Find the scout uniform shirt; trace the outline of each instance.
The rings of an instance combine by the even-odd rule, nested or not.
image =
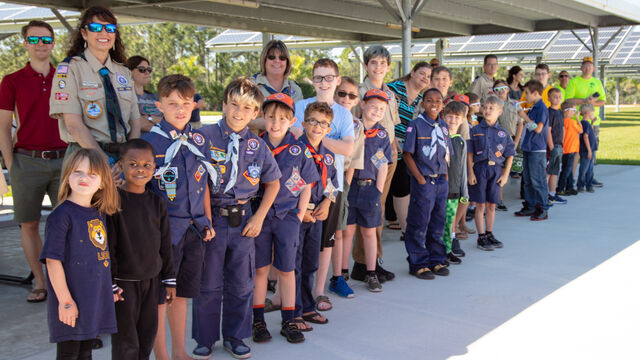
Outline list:
[[[204,213],[204,199],[208,176],[208,171],[202,162],[205,158],[199,158],[185,146],[180,147],[168,166],[164,169],[166,156],[169,148],[181,135],[187,137],[187,141],[202,150],[205,138],[200,134],[192,132],[190,125],[186,125],[184,131],[180,131],[163,118],[160,123],[155,126],[171,137],[167,138],[155,132],[153,128],[151,132],[143,134],[142,138],[151,144],[155,153],[156,172],[148,185],[152,190],[167,202],[172,242],[174,245],[178,244],[189,227],[192,220],[197,229],[201,231],[208,227],[212,227]]]
[[[218,123],[202,127],[199,131],[205,138],[205,155],[214,167],[218,168],[221,175],[221,182],[218,188],[211,187],[211,204],[215,207],[226,207],[232,205],[237,205],[239,201],[249,200],[256,195],[259,189],[259,183],[267,183],[281,178],[281,173],[275,160],[265,142],[246,127],[238,133],[234,133],[222,118]],[[238,139],[236,148],[234,145],[236,136]]]
[[[503,113],[498,117],[498,121],[499,125],[505,129],[511,137],[516,137],[517,128],[518,124],[524,121],[517,113],[517,101],[511,99],[504,103],[503,109]]]
[[[494,80],[487,75],[486,73],[482,72],[475,80],[472,85],[470,92],[474,93],[480,98],[480,102],[484,103],[485,101],[492,92],[493,88]],[[442,94],[445,96],[447,94]]]
[[[426,113],[422,113],[418,118],[412,121],[407,129],[406,140],[402,151],[411,153],[418,169],[423,176],[438,175],[446,175],[452,147],[447,125],[441,118],[434,120],[430,118]]]
[[[291,97],[294,102],[301,100],[304,98],[302,91],[295,81],[287,79],[284,80],[283,84],[283,88],[279,91],[272,86],[267,79],[265,75],[260,74],[256,74],[250,78],[259,88],[265,100],[269,95],[277,93],[283,93]]]
[[[364,150],[364,166],[362,170],[355,170],[353,178],[355,180],[368,180],[366,179],[376,180],[380,167],[392,162],[392,154],[389,139],[389,135],[386,130],[382,127],[380,123],[376,123],[371,129],[363,131],[365,135]]]
[[[69,133],[63,120],[63,113],[82,115],[83,122],[96,141],[102,143],[112,143],[109,127],[107,111],[105,90],[103,86],[102,78],[99,72],[101,68],[106,67],[109,71],[109,77],[117,95],[123,124],[127,128],[125,133],[120,122],[116,120],[117,142],[122,143],[126,141],[126,136],[131,130],[130,123],[140,117],[137,101],[130,70],[121,64],[113,62],[109,56],[103,66],[89,50],[85,50],[83,56],[75,56],[69,60],[61,62],[57,67],[52,87],[50,102],[50,115],[58,120],[61,139],[68,143],[78,142]]]
[[[272,153],[279,167],[282,176],[280,179],[280,188],[276,198],[272,206],[275,211],[275,216],[282,220],[286,216],[287,212],[297,207],[299,195],[306,186],[310,186],[320,179],[318,172],[311,154],[304,144],[299,141],[288,131],[279,146],[275,147],[269,142],[268,135],[265,133],[262,138]]]
[[[327,196],[333,202],[337,194],[338,183],[337,170],[335,164],[335,158],[334,154],[320,143],[317,150],[313,148],[306,136],[304,133],[299,139],[310,153],[315,163],[320,179],[315,183],[313,185],[311,193],[310,203],[317,205]]]
[[[395,141],[395,126],[401,123],[398,111],[398,106],[396,98],[394,94],[387,85],[383,83],[381,90],[385,92],[389,100],[385,112],[384,116],[380,123],[388,134],[390,143],[391,142]],[[358,87],[360,99],[362,99],[368,90],[376,88],[372,83],[370,79],[366,78]],[[361,109],[359,105],[353,108],[355,115],[361,115]]]
[[[473,164],[487,160],[490,165],[495,165],[502,166],[508,156],[515,156],[515,147],[513,142],[506,130],[496,123],[492,127],[484,120],[478,125],[473,127],[470,132],[471,138],[467,144],[467,152],[473,154]]]
[[[111,261],[108,247],[105,216],[92,207],[88,208],[66,200],[54,209],[47,219],[45,230],[45,241],[40,258],[41,263],[46,263],[46,259],[61,260],[68,289],[79,310],[75,327],[71,327],[60,321],[58,312],[59,304],[49,279],[46,280],[49,294],[47,301],[50,342],[59,342],[71,340],[77,341],[94,339],[98,334],[108,334],[117,332],[115,309],[113,298],[112,282],[110,265]]]

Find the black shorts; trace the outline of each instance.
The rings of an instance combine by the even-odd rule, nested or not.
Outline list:
[[[396,169],[391,182],[390,192],[393,196],[398,198],[408,196],[410,193],[410,179],[404,160],[400,159],[402,160],[398,160]]]
[[[327,219],[323,221],[322,229],[322,233],[321,250],[327,247],[333,247],[335,240],[335,235],[338,223],[339,217],[339,206],[336,204],[340,204],[343,194],[342,192],[338,192],[338,194],[336,197],[335,202],[331,203],[329,210]]]

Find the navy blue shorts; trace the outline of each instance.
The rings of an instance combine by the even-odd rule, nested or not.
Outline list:
[[[476,185],[469,185],[468,189],[470,200],[471,201],[479,203],[488,203],[486,202],[497,204],[499,201],[500,186],[497,182],[501,175],[502,167],[498,165],[488,165],[488,161],[480,161],[482,162],[475,163],[473,167],[474,173],[477,181]]]
[[[268,215],[265,219],[261,232],[255,239],[255,268],[261,268],[271,264],[273,259],[273,266],[280,271],[285,272],[289,272],[295,270],[297,249],[299,241],[300,221],[294,211],[289,211],[283,219]]]
[[[382,210],[380,198],[381,194],[375,185],[375,182],[365,185],[358,185],[356,180],[354,179],[351,185],[348,196],[349,206],[347,220],[348,225],[356,224],[365,228],[374,228],[382,225]]]
[[[174,265],[174,269],[176,269],[176,296],[186,298],[193,298],[198,296],[200,292],[200,286],[204,257],[204,243],[200,234],[194,226],[190,225],[180,241],[177,245],[172,245]]]

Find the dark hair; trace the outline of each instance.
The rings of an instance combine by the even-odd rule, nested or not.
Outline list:
[[[570,108],[575,107],[575,103],[574,100],[570,99],[566,100],[561,104],[561,109],[564,110]]]
[[[137,67],[144,61],[148,63],[150,66],[150,61],[146,58],[142,56],[138,55],[131,57],[127,59],[126,63],[127,69],[128,67],[131,71]]]
[[[463,95],[466,95],[469,99],[469,104],[471,104],[479,101],[480,99],[478,95],[472,92],[468,92]]]
[[[467,112],[467,107],[464,103],[457,101],[449,101],[446,106],[445,106],[443,111],[445,115],[452,114],[459,115],[464,117],[466,112]]]
[[[429,88],[423,92],[423,102],[426,97],[428,93],[434,92],[438,93],[444,100],[445,95],[444,95],[436,88]]]
[[[375,45],[377,46],[372,46],[368,48],[364,51],[363,58],[364,64],[367,66],[370,60],[376,57],[382,57],[386,60],[388,65],[391,65],[391,55],[386,47],[379,45]]]
[[[424,61],[420,61],[414,65],[411,71],[411,72],[415,72],[424,67],[431,69],[432,69],[430,64]],[[409,81],[411,78],[411,73],[409,73],[399,79],[399,80],[404,81]]]
[[[195,87],[193,81],[189,77],[179,74],[173,74],[163,77],[159,82],[157,88],[159,98],[169,97],[173,91],[178,91],[178,92],[182,98],[187,99],[189,98],[193,99],[195,92]]]
[[[287,63],[285,68],[284,77],[287,78],[291,71],[292,67],[289,53],[287,47],[283,41],[279,40],[270,40],[265,46],[260,56],[260,60],[261,74],[266,76],[266,63],[267,57],[272,50],[276,50],[286,57],[286,61]]]
[[[337,64],[332,60],[328,58],[323,58],[316,61],[313,66],[313,71],[320,67],[326,67],[331,68],[335,71],[335,75],[339,75],[339,69]]]
[[[498,79],[494,81],[493,87],[495,87],[499,84],[504,84],[508,86],[509,85],[507,81],[502,79]]]
[[[484,57],[483,65],[484,64],[486,65],[488,59],[496,59],[497,62],[497,56],[493,54],[489,54]]]
[[[530,80],[523,86],[528,89],[531,93],[536,92],[541,95],[544,91],[544,87],[540,81],[533,79],[535,80]]]
[[[127,153],[131,150],[146,150],[150,151],[153,157],[155,157],[155,152],[151,144],[143,139],[135,138],[128,141],[121,145],[119,149],[119,154],[121,159],[124,158]]]
[[[506,80],[509,86],[513,82],[515,75],[516,75],[520,72],[523,71],[522,68],[516,65],[516,66],[511,67],[508,72],[507,80]],[[521,91],[523,88],[522,84],[517,84]]]
[[[548,71],[546,72],[550,72],[549,66],[548,65],[544,63],[539,63],[541,64],[537,64],[535,68],[536,70],[538,69],[542,69]]]
[[[332,121],[334,116],[333,111],[329,105],[325,102],[319,102],[315,102],[310,104],[306,107],[304,114],[305,120],[307,119],[312,112],[318,112],[328,117],[329,120]]]
[[[548,92],[548,96],[550,96],[554,93],[559,92],[557,93],[561,93],[561,90],[560,89],[556,87],[552,87]]]
[[[433,77],[441,72],[447,72],[451,80],[452,80],[452,75],[451,70],[444,66],[439,66],[432,70],[431,77],[432,80],[433,78]]]
[[[99,6],[93,6],[83,12],[78,22],[78,27],[74,32],[71,39],[71,44],[66,56],[71,57],[79,55],[83,53],[85,49],[86,42],[82,36],[81,30],[92,21],[94,17],[102,21],[108,22],[117,26],[117,19],[109,9]],[[124,64],[126,61],[125,50],[120,35],[119,29],[116,28],[116,35],[114,47],[108,51],[112,61]]]
[[[21,31],[22,37],[26,40],[28,30],[32,27],[39,27],[46,28],[51,34],[52,38],[56,38],[55,37],[54,31],[51,25],[43,21],[37,20],[31,20],[28,24],[22,27]]]
[[[347,76],[343,76],[345,77],[342,77],[341,85],[345,83],[351,84],[357,88],[359,86],[358,82],[357,82],[352,78]]]

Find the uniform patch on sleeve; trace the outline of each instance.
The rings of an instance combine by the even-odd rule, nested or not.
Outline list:
[[[334,159],[332,155],[330,154],[325,154],[324,158],[325,164],[329,166],[333,164],[334,163]]]
[[[201,134],[197,133],[193,134],[192,138],[195,144],[199,146],[203,145],[205,141],[204,138]]]
[[[63,92],[56,92],[54,96],[55,96],[55,100],[60,101],[68,101],[69,99],[69,93]]]
[[[58,80],[58,85],[59,89],[63,90],[66,86],[66,82],[64,80],[60,80],[59,82]]]
[[[302,151],[299,145],[293,145],[289,147],[289,153],[292,155],[296,156],[300,155]]]
[[[312,155],[308,148],[306,148],[304,152],[305,156],[308,158],[312,158]]]
[[[504,138],[506,136],[506,132],[501,130],[498,132],[498,136],[502,138]]]
[[[57,66],[56,72],[59,74],[68,74],[68,64],[61,64]]]
[[[387,134],[385,130],[379,130],[377,134],[377,135],[379,138],[383,138],[387,137]]]

